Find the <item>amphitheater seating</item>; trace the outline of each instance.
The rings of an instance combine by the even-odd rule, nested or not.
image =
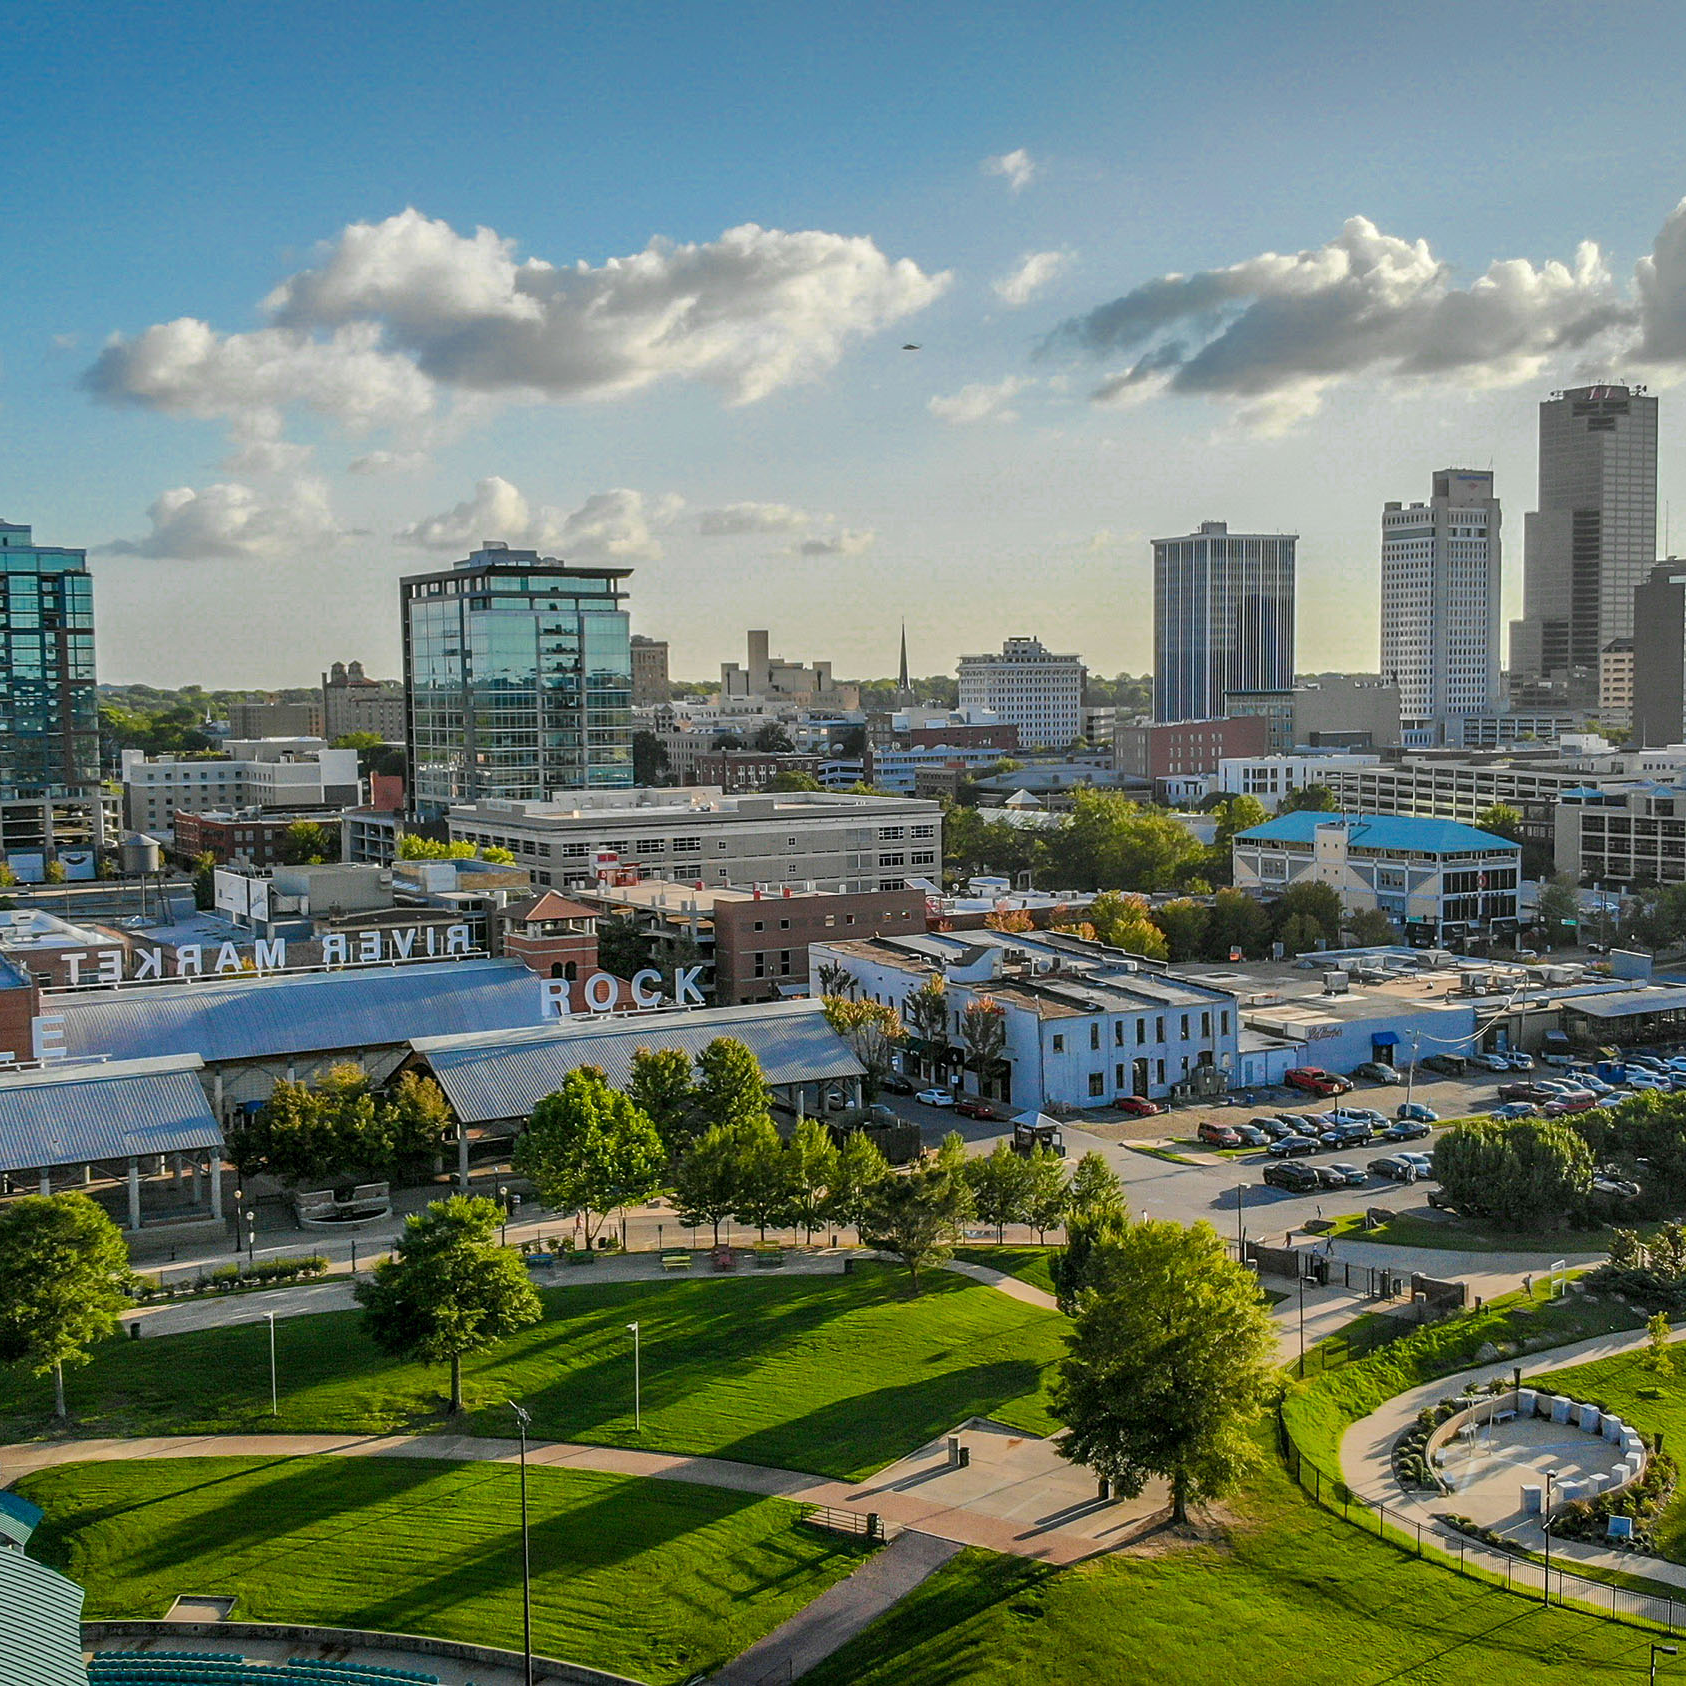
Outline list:
[[[267,1664],[227,1652],[182,1652],[153,1650],[142,1652],[95,1652],[89,1663],[90,1686],[439,1686],[436,1674],[353,1663],[331,1663],[291,1657],[285,1663]]]

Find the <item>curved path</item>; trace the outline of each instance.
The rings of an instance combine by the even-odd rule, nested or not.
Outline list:
[[[1514,1374],[1518,1361],[1513,1358],[1443,1376],[1395,1396],[1345,1430],[1340,1447],[1341,1476],[1350,1488],[1372,1500],[1385,1499],[1389,1513],[1445,1531],[1434,1517],[1451,1503],[1445,1495],[1406,1490],[1392,1475],[1392,1449],[1398,1437],[1414,1422],[1420,1409]],[[1571,1562],[1594,1571],[1617,1571],[1686,1589],[1686,1565],[1602,1548],[1583,1542],[1553,1539],[1553,1561]],[[1643,1349],[1650,1339],[1644,1330],[1615,1332],[1527,1355],[1523,1363],[1525,1382],[1529,1371],[1549,1373]],[[1538,1522],[1528,1525],[1539,1535]]]

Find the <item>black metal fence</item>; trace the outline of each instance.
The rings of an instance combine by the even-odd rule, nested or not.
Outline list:
[[[1280,1409],[1277,1415],[1279,1448],[1290,1475],[1320,1506],[1409,1555],[1434,1562],[1469,1577],[1548,1604],[1650,1630],[1679,1634],[1686,1623],[1686,1588],[1680,1599],[1626,1588],[1561,1568],[1555,1561],[1548,1570],[1540,1559],[1495,1548],[1432,1520],[1421,1520],[1401,1506],[1359,1493],[1300,1450]]]

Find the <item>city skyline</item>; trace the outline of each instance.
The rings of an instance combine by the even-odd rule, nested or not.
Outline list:
[[[1220,515],[1240,531],[1298,531],[1304,666],[1373,670],[1378,638],[1374,509],[1446,461],[1493,469],[1503,486],[1534,483],[1534,406],[1582,379],[1643,379],[1662,395],[1661,501],[1686,499],[1666,410],[1686,360],[1685,183],[1664,97],[1686,23],[1661,9],[1631,12],[1618,39],[1578,12],[1541,31],[1516,7],[1476,8],[1509,42],[1504,85],[1457,59],[1426,90],[1380,73],[1441,26],[1432,7],[1406,21],[1307,7],[1284,29],[1228,4],[1156,18],[1077,9],[1051,32],[998,7],[970,12],[962,67],[952,20],[883,13],[863,30],[805,11],[721,30],[710,15],[631,6],[606,17],[515,6],[484,36],[447,8],[383,39],[378,5],[351,21],[307,4],[288,30],[257,25],[226,41],[193,6],[167,24],[22,4],[9,17],[41,101],[74,83],[74,124],[24,126],[12,180],[13,226],[75,262],[20,266],[0,338],[0,516],[89,553],[104,608],[101,678],[167,684],[308,684],[352,622],[372,672],[398,670],[397,581],[494,536],[575,562],[631,565],[633,627],[670,642],[675,675],[710,675],[752,625],[852,676],[893,675],[903,617],[915,673],[951,671],[960,652],[998,645],[1027,568],[1045,585],[1034,631],[1103,674],[1148,667],[1149,537]],[[517,125],[473,120],[513,41],[535,65]],[[1209,95],[1197,156],[1182,142],[1182,86],[1197,74]],[[1625,93],[1620,137],[1576,90],[1618,80]],[[751,62],[780,93],[740,111],[730,92]],[[171,79],[172,100],[143,107],[124,96],[151,76]],[[1255,117],[1275,102],[1294,112],[1261,148]],[[273,147],[268,118],[284,99],[297,145]],[[192,600],[204,638],[182,640],[171,606]],[[1323,103],[1298,98],[1310,63],[1330,71]],[[1409,115],[1414,148],[1402,170],[1394,124]],[[1511,569],[1503,613],[1520,613],[1520,569]],[[1472,187],[1471,155],[1502,165]],[[670,168],[677,135],[696,168]]]

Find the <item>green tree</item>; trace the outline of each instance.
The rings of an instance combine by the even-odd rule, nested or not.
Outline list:
[[[1149,904],[1144,897],[1108,890],[1097,895],[1083,914],[1084,921],[1090,925],[1098,941],[1148,958],[1167,959],[1169,952],[1164,934],[1153,920]]]
[[[464,841],[445,841],[432,839],[417,833],[405,832],[398,839],[396,854],[399,859],[441,860],[474,858],[477,852],[474,844]]]
[[[1545,933],[1544,939],[1547,949],[1573,944],[1578,940],[1579,898],[1574,879],[1566,874],[1553,877],[1540,891],[1537,918]]]
[[[1038,1232],[1038,1244],[1045,1244],[1047,1231],[1063,1224],[1070,1203],[1071,1183],[1060,1155],[1038,1144],[1024,1161],[1027,1168],[1024,1204],[1024,1221]]]
[[[1282,927],[1291,920],[1298,918],[1309,923],[1326,943],[1332,946],[1340,943],[1343,917],[1343,909],[1338,892],[1331,885],[1317,881],[1303,881],[1288,887],[1273,905],[1272,914],[1278,925],[1278,937],[1282,939]]]
[[[632,916],[611,914],[599,917],[596,924],[599,967],[617,977],[627,979],[651,964],[653,945],[650,938],[639,930]]]
[[[633,735],[632,745],[634,785],[641,787],[658,786],[667,783],[670,773],[670,762],[667,750],[655,733],[647,730],[636,730]]]
[[[690,1141],[677,1160],[673,1173],[674,1199],[681,1221],[689,1226],[712,1225],[714,1246],[719,1247],[719,1224],[734,1213],[740,1198],[739,1160],[735,1133],[730,1129],[716,1125]]]
[[[192,864],[192,883],[196,910],[205,911],[214,908],[214,874],[218,864],[215,855],[206,850],[194,857]]]
[[[789,1211],[793,1223],[803,1226],[810,1243],[816,1229],[823,1225],[830,1210],[841,1156],[825,1126],[812,1118],[804,1118],[797,1126],[785,1151]]]
[[[697,1089],[697,1107],[701,1117],[710,1124],[733,1126],[768,1121],[769,1095],[762,1070],[753,1052],[740,1040],[722,1036],[709,1042],[697,1057],[700,1078]]]
[[[781,723],[769,721],[758,728],[752,739],[752,748],[763,753],[790,753],[794,751],[794,743]]]
[[[789,769],[775,772],[762,787],[767,793],[785,793],[819,791],[823,788],[818,779],[810,772]]]
[[[1261,904],[1246,892],[1224,887],[1216,892],[1209,909],[1203,941],[1202,958],[1220,962],[1228,961],[1233,950],[1239,950],[1244,958],[1255,959],[1268,955],[1271,938],[1271,917]]]
[[[1278,806],[1278,814],[1302,811],[1327,812],[1338,812],[1338,805],[1333,793],[1327,785],[1312,782],[1288,793]]]
[[[1521,811],[1512,806],[1504,804],[1494,804],[1481,811],[1476,820],[1476,828],[1519,844],[1523,842],[1523,831],[1524,817]]]
[[[959,1039],[966,1050],[966,1062],[975,1074],[979,1093],[987,1093],[1006,1063],[1007,1027],[1005,1011],[986,995],[968,1004],[961,1014]]]
[[[892,1173],[882,1151],[868,1133],[862,1130],[850,1130],[844,1136],[832,1185],[828,1216],[840,1225],[859,1228],[871,1191]]]
[[[1644,1361],[1651,1370],[1659,1376],[1673,1375],[1674,1363],[1670,1345],[1672,1331],[1667,1313],[1660,1310],[1647,1320],[1647,1350]]]
[[[1102,1211],[1122,1212],[1124,1208],[1124,1191],[1122,1182],[1098,1151],[1090,1151],[1080,1159],[1071,1180],[1069,1192],[1069,1212],[1073,1217],[1088,1218]]]
[[[457,1414],[463,1407],[461,1364],[463,1357],[487,1350],[518,1329],[539,1321],[543,1308],[518,1255],[494,1243],[503,1213],[491,1199],[453,1196],[408,1215],[392,1256],[378,1263],[371,1279],[357,1283],[355,1293],[364,1310],[364,1330],[381,1350],[406,1359],[450,1365],[450,1413]]]
[[[825,1017],[832,1029],[845,1038],[864,1068],[862,1080],[863,1097],[868,1104],[875,1101],[885,1079],[894,1068],[894,1051],[905,1039],[906,1033],[894,1008],[871,999],[828,994],[823,997]]]
[[[779,1226],[788,1220],[795,1200],[791,1159],[771,1119],[764,1112],[732,1126],[738,1185],[734,1216],[747,1225],[754,1225],[763,1240],[768,1226]]]
[[[658,1049],[638,1048],[632,1056],[630,1076],[626,1092],[633,1103],[651,1121],[670,1155],[680,1152],[702,1128],[691,1059],[684,1050],[676,1048]]]
[[[990,1154],[968,1159],[964,1168],[965,1179],[971,1191],[974,1209],[979,1222],[996,1226],[998,1243],[1002,1241],[1006,1223],[1027,1222],[1031,1177],[1028,1159],[1014,1152],[1007,1140],[999,1140]]]
[[[1218,816],[1213,849],[1227,861],[1231,844],[1236,834],[1267,822],[1270,816],[1258,798],[1243,793],[1224,798],[1213,811]]]
[[[1163,934],[1170,959],[1175,962],[1199,958],[1206,945],[1206,933],[1209,920],[1209,910],[1198,902],[1187,899],[1174,899],[1154,909],[1154,921]]]
[[[531,1180],[546,1206],[582,1212],[587,1246],[610,1210],[645,1201],[659,1190],[667,1156],[657,1129],[628,1096],[611,1089],[601,1069],[584,1065],[568,1073],[560,1089],[540,1100],[516,1145],[512,1160],[515,1170]]]
[[[1294,956],[1314,952],[1324,940],[1324,933],[1318,922],[1306,915],[1294,914],[1283,921],[1277,929],[1277,940],[1283,944],[1285,955]]]
[[[1580,1210],[1591,1187],[1594,1162],[1589,1144],[1578,1131],[1560,1119],[1530,1119],[1509,1123],[1473,1118],[1453,1123],[1436,1140],[1433,1157],[1434,1173],[1451,1205],[1460,1211],[1488,1218],[1506,1228],[1534,1228],[1561,1221]]]
[[[453,1122],[453,1113],[441,1088],[433,1079],[413,1072],[404,1072],[398,1078],[381,1108],[391,1160],[396,1167],[423,1166],[436,1157]]]
[[[948,1024],[948,1002],[946,982],[942,974],[935,973],[905,997],[902,1006],[902,1016],[922,1056],[931,1059],[941,1058],[949,1045]]]
[[[1161,809],[1144,808],[1119,793],[1080,788],[1073,792],[1071,814],[1049,845],[1062,882],[1081,888],[1118,888],[1144,891],[1173,888],[1202,858],[1202,847],[1185,825]]]
[[[1185,1524],[1189,1504],[1212,1501],[1234,1490],[1258,1461],[1253,1429],[1273,1393],[1275,1333],[1252,1273],[1226,1256],[1223,1242],[1209,1225],[1146,1222],[1110,1235],[1090,1264],[1090,1286],[1080,1293],[1070,1357],[1061,1362],[1053,1409],[1070,1431],[1059,1444],[1061,1454],[1107,1478],[1125,1497],[1137,1497],[1152,1477],[1170,1480],[1172,1525]]]
[[[1130,1227],[1120,1188],[1120,1197],[1116,1204],[1103,1202],[1083,1212],[1075,1210],[1068,1214],[1066,1226],[1066,1246],[1052,1259],[1050,1271],[1059,1308],[1068,1316],[1074,1316],[1081,1296],[1091,1285],[1092,1271],[1111,1245],[1122,1238]]]
[[[918,1295],[920,1270],[947,1259],[973,1212],[972,1194],[964,1178],[939,1159],[887,1177],[869,1189],[862,1203],[859,1227],[863,1244],[897,1256],[909,1268],[911,1292]]]
[[[1398,933],[1390,917],[1380,907],[1359,910],[1347,917],[1347,932],[1354,945],[1362,947],[1382,946],[1397,942]]]
[[[130,1302],[131,1277],[126,1246],[119,1231],[100,1206],[80,1192],[54,1195],[28,1195],[0,1207],[0,1363],[18,1364],[34,1375],[52,1374],[56,1417],[67,1418],[63,1367],[87,1363],[89,1347],[113,1334],[119,1314]]]

